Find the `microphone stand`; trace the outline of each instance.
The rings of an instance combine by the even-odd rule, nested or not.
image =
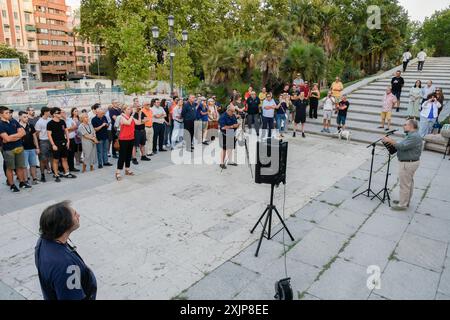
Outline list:
[[[370,172],[368,189],[367,189],[356,195],[351,198],[354,199],[362,195],[363,195],[372,199],[377,198],[384,203],[385,200],[381,199],[379,195],[380,191],[377,195],[371,188],[373,173],[373,168],[375,153],[376,145],[384,138],[381,138],[377,140],[368,145],[367,148],[373,147],[372,148],[372,150],[371,155],[372,153]],[[395,132],[399,130],[392,130],[386,134],[386,137],[391,135],[395,133]]]
[[[367,148],[373,147],[372,148],[371,155],[371,163],[369,179],[369,184],[367,189],[356,195],[351,198],[354,199],[362,195],[366,196],[367,197],[372,197],[371,201],[372,200],[376,197],[381,201],[382,199],[372,190],[371,186],[372,182],[373,170],[375,151],[377,143],[381,141],[382,139],[381,137],[379,140],[375,141],[367,146]]]

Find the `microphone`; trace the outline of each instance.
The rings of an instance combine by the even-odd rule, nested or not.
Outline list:
[[[398,131],[400,130],[396,129],[394,130],[393,130],[386,132],[386,136],[392,135],[393,134]]]

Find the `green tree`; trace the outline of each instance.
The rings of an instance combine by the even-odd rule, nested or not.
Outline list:
[[[434,56],[450,56],[450,6],[448,9],[437,12],[430,17],[425,20],[421,29],[420,40],[428,47],[434,51]]]
[[[188,56],[189,48],[187,47],[178,47],[173,50],[175,54],[173,67],[174,73],[174,84],[178,86],[190,88],[195,84],[194,69],[191,58]],[[164,60],[163,64],[158,64],[156,68],[156,79],[162,81],[170,81],[170,58],[167,53]]]
[[[121,40],[118,44],[121,53],[117,63],[118,70],[117,71],[118,78],[121,82],[125,90],[130,93],[143,93],[148,87],[148,82],[150,79],[150,66],[155,57],[150,55],[147,48],[147,44],[143,35],[145,29],[144,25],[137,16],[129,16],[123,23],[118,34]]]
[[[16,58],[19,59],[21,65],[26,65],[28,62],[28,57],[24,54],[16,49],[9,46],[5,44],[0,44],[0,58],[7,59],[12,59]]]
[[[315,82],[321,80],[325,72],[326,60],[326,56],[324,50],[320,47],[314,44],[297,41],[290,45],[287,51],[286,56],[283,62],[282,69],[290,80],[297,73],[301,73],[305,79],[311,82]]]

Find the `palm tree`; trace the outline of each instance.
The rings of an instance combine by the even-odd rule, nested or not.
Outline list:
[[[217,84],[222,83],[226,85],[235,79],[240,75],[243,68],[237,50],[234,39],[222,39],[216,43],[205,57],[204,69],[207,79],[210,83]]]
[[[260,46],[260,50],[257,59],[262,76],[262,86],[266,86],[271,75],[277,77],[279,74],[281,62],[285,52],[290,35],[290,28],[291,26],[289,22],[272,20],[268,23],[265,31],[262,35],[259,42]]]

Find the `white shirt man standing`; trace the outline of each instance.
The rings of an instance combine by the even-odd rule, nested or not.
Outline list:
[[[422,71],[423,69],[424,64],[426,57],[427,59],[427,55],[424,51],[424,49],[421,49],[417,56],[418,60],[418,71]]]

